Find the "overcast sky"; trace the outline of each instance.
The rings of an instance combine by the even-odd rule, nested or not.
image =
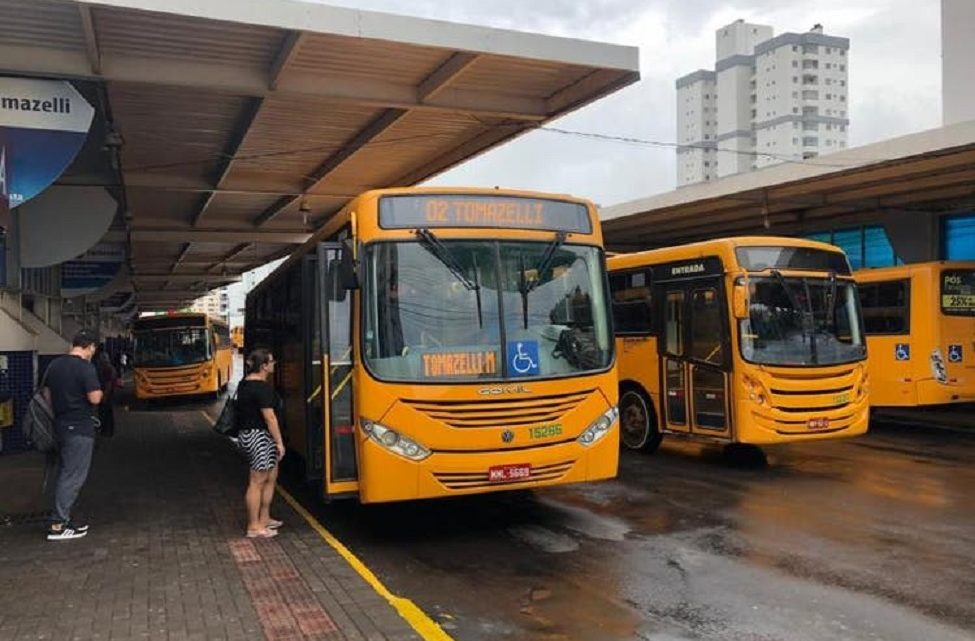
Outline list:
[[[939,0],[589,0],[321,0],[328,4],[635,46],[639,47],[641,81],[555,122],[561,128],[666,142],[675,142],[675,78],[700,68],[714,68],[715,30],[739,18],[773,27],[775,33],[807,31],[813,24],[822,23],[826,34],[850,38],[849,65],[850,147],[941,126],[940,4]],[[585,139],[537,130],[433,179],[432,184],[515,187],[576,194],[609,205],[673,189],[676,181],[674,149]]]

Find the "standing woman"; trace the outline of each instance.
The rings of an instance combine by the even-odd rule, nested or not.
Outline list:
[[[268,380],[273,374],[275,361],[268,349],[254,349],[245,360],[245,378],[238,384],[236,405],[236,418],[239,426],[238,443],[248,460],[250,469],[249,483],[245,496],[248,517],[247,538],[270,538],[276,536],[282,523],[270,517],[270,506],[274,495],[279,463],[286,452],[274,410],[276,393]]]

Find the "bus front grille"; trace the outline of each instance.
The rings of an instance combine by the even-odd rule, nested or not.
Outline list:
[[[405,404],[431,418],[455,428],[476,428],[507,427],[552,422],[556,421],[576,407],[591,394],[592,390],[584,390],[576,393],[540,396],[518,400],[496,399],[453,401],[413,400],[403,400]]]
[[[445,487],[454,490],[473,489],[502,486],[523,483],[531,483],[557,480],[564,476],[572,467],[575,461],[567,461],[558,463],[537,466],[531,468],[531,474],[528,478],[497,482],[489,481],[488,470],[483,470],[464,472],[433,472],[434,477]]]
[[[855,369],[848,368],[827,372],[770,372],[769,389],[771,405],[780,411],[795,414],[805,414],[837,411],[847,406],[854,400],[857,375]]]

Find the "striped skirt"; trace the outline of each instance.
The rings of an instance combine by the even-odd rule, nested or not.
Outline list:
[[[241,430],[238,434],[238,446],[247,458],[251,470],[258,471],[267,471],[272,469],[278,464],[278,453],[276,445],[268,430],[261,429]]]

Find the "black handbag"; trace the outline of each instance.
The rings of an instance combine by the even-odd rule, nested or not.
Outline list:
[[[235,393],[233,397],[228,398],[219,416],[213,426],[214,431],[223,436],[234,438],[238,435],[239,429],[237,422],[237,413],[236,409],[237,394]]]

